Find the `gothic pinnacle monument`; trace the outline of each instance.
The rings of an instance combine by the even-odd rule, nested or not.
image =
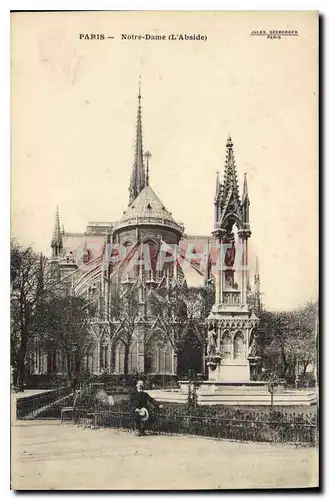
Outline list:
[[[226,145],[226,155],[223,184],[217,172],[215,196],[214,200],[215,216],[213,235],[216,239],[219,253],[215,273],[215,301],[208,319],[208,333],[206,362],[209,368],[209,381],[228,382],[250,382],[250,364],[253,360],[250,355],[250,347],[253,340],[253,331],[259,322],[255,313],[250,311],[247,300],[248,280],[248,240],[251,234],[249,219],[249,208],[250,202],[248,194],[247,176],[245,173],[242,198],[240,199],[232,140],[229,135]]]

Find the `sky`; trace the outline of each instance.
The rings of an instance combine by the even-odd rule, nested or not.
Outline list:
[[[213,201],[216,171],[223,175],[227,134],[232,136],[239,182],[242,189],[244,172],[248,173],[251,230],[250,247],[250,264],[259,256],[261,284],[265,306],[272,310],[297,308],[318,296],[318,77],[317,18],[314,12],[244,12],[226,13],[146,12],[68,13],[12,13],[11,70],[12,79],[11,154],[11,230],[21,243],[49,255],[56,205],[67,232],[83,232],[89,221],[117,221],[127,207],[129,180],[133,162],[137,106],[138,80],[141,75],[144,150],[149,149],[153,156],[150,162],[150,184],[177,221],[182,221],[188,234],[210,234],[213,229]],[[298,36],[278,39],[250,35],[251,30],[298,29]],[[147,34],[166,35],[166,40],[121,40],[121,34]],[[207,35],[207,40],[167,40],[170,33]],[[105,33],[105,39],[80,39],[80,34]]]

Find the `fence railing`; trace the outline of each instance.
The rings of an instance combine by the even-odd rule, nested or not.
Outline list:
[[[311,445],[317,443],[317,426],[314,420],[302,414],[290,414],[282,413],[281,418],[270,413],[255,412],[246,414],[244,417],[242,413],[236,418],[229,413],[217,416],[197,415],[192,413],[180,414],[166,410],[165,413],[161,410],[152,415],[147,427],[149,431],[159,434],[184,434],[233,440],[284,443],[307,443]],[[77,410],[75,419],[76,423],[93,427],[108,427],[126,429],[134,429],[134,413],[129,411],[122,411],[117,409],[94,411],[81,408]]]
[[[316,445],[318,441],[317,413],[301,413],[266,410],[259,411],[224,409],[205,409],[201,407],[194,410],[189,410],[185,407],[178,408],[164,405],[164,408],[152,411],[146,427],[148,431],[158,434],[180,434],[200,436],[231,440],[284,443],[304,443],[310,445]],[[127,401],[105,408],[101,405],[77,401],[72,416],[75,423],[96,428],[105,427],[133,430],[135,426],[134,411]],[[62,407],[72,403],[73,396],[71,387],[56,390],[29,397],[18,399],[17,404],[17,418],[34,419],[40,419],[49,418],[60,419]]]
[[[16,415],[17,419],[28,418],[32,419],[36,417],[41,414],[49,408],[55,404],[59,404],[63,403],[71,396],[72,392],[72,388],[68,387],[65,387],[60,389],[49,391],[42,393],[30,396],[19,398],[16,401]]]

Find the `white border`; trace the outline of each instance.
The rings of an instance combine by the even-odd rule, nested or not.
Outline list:
[[[0,107],[1,127],[0,139],[1,143],[0,194],[1,233],[0,258],[2,269],[0,284],[1,324],[0,340],[1,344],[1,388],[2,400],[0,416],[2,425],[1,449],[2,453],[0,470],[1,474],[0,484],[1,498],[7,499],[12,493],[8,490],[9,482],[9,452],[10,448],[9,433],[9,400],[8,396],[9,380],[9,244],[10,225],[9,221],[10,143],[9,123],[10,107],[9,42],[9,10],[16,10],[194,10],[318,10],[325,18],[329,11],[329,0],[320,0],[316,2],[309,0],[294,1],[290,0],[263,1],[224,0],[220,1],[200,0],[159,0],[155,3],[150,0],[139,1],[127,0],[50,0],[46,2],[42,0],[3,0],[0,4],[0,20],[1,90],[0,95],[1,103]],[[324,238],[323,257],[327,256],[328,244],[328,217],[329,175],[324,175],[328,167],[326,155],[324,150],[322,170],[322,176],[324,200],[323,228],[325,232]],[[322,296],[322,307],[324,314],[324,321],[322,325],[322,339],[321,348],[326,350],[322,357],[322,385],[326,375],[323,368],[329,358],[328,347],[329,343],[325,341],[325,337],[328,333],[327,322],[328,308],[327,297]],[[322,49],[325,55],[322,87],[328,86],[328,44],[327,19],[323,19],[324,37]],[[324,292],[328,281],[328,265],[322,268]],[[323,150],[328,140],[328,134],[325,126],[322,132]],[[328,99],[325,99],[325,108],[323,112],[323,122],[328,117]],[[327,411],[327,401],[322,401],[322,405]],[[325,426],[325,415],[323,415],[322,426]],[[324,452],[327,452],[327,440]],[[94,497],[91,492],[87,497]],[[324,387],[323,396],[327,392]]]
[[[213,0],[158,0],[156,3],[151,0],[93,0],[49,0],[45,2],[42,0],[31,0],[29,1],[19,0],[6,1],[11,10],[243,10],[320,10],[325,11],[326,7],[326,2],[322,0],[315,2],[311,0],[282,0],[262,2],[263,1],[223,0],[219,1]]]

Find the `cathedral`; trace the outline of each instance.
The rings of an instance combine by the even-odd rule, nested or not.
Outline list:
[[[231,136],[227,139],[223,183],[217,174],[214,203],[214,230],[212,235],[195,236],[186,234],[182,223],[177,221],[152,188],[150,180],[150,163],[151,153],[143,150],[141,91],[139,91],[138,100],[135,151],[129,187],[129,196],[127,208],[117,222],[90,222],[83,233],[66,232],[60,221],[59,209],[57,209],[51,245],[51,267],[57,278],[67,285],[67,293],[85,298],[91,306],[89,327],[94,340],[92,349],[82,362],[82,370],[95,374],[108,373],[144,373],[166,375],[182,375],[190,368],[199,373],[214,369],[221,351],[225,360],[239,358],[243,349],[247,358],[250,341],[250,333],[247,326],[243,334],[240,327],[238,335],[228,334],[226,320],[223,338],[218,337],[218,327],[222,313],[229,311],[231,318],[237,309],[246,326],[252,313],[255,317],[259,296],[259,273],[256,265],[254,289],[252,293],[247,269],[247,240],[251,233],[249,223],[249,200],[246,173],[244,180],[243,194],[240,198]],[[205,333],[209,329],[210,334],[200,335],[196,332],[187,332],[186,352],[178,352],[173,343],[154,316],[148,312],[147,299],[150,293],[165,288],[182,290],[186,287],[214,288],[216,299],[208,319],[204,324]],[[65,357],[55,349],[45,352],[34,344],[30,372],[36,374],[67,373]],[[127,343],[124,339],[124,323],[112,306],[114,293],[119,293],[119,300],[124,301],[125,293],[135,289],[137,296],[137,314],[127,352]],[[236,267],[238,249],[234,243],[240,239],[244,242],[242,259],[245,265],[241,271]],[[218,244],[226,244],[224,255],[225,272],[218,272]],[[149,266],[139,253],[142,247],[147,254]],[[171,258],[170,248],[175,250],[179,258]],[[206,262],[201,265],[202,255],[207,255]],[[158,264],[162,254],[162,266]]]

